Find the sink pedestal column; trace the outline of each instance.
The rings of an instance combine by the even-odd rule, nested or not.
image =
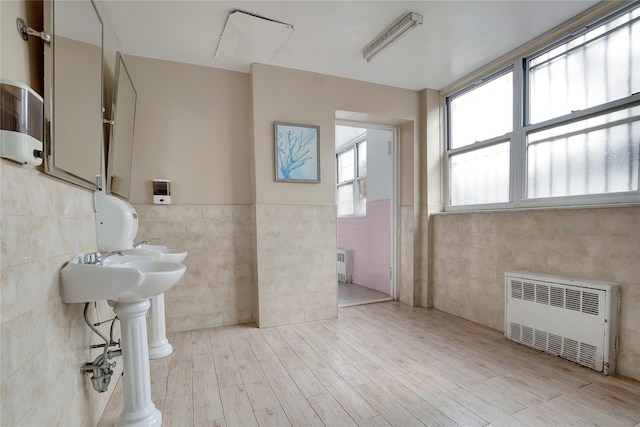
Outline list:
[[[120,427],[145,426],[162,426],[162,416],[151,400],[150,368],[147,341],[146,315],[150,306],[149,300],[145,300],[131,303],[125,303],[117,302],[114,307],[114,313],[119,317],[121,324],[121,346],[123,362],[123,394],[124,408],[116,425]]]
[[[150,359],[159,359],[170,355],[173,351],[172,345],[168,341],[166,334],[165,312],[164,293],[163,293],[151,298],[151,307],[149,313],[149,322],[148,327],[149,339],[148,350]]]

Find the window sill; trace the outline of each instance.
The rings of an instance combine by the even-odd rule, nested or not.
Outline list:
[[[476,207],[471,209],[464,209],[446,210],[442,212],[435,212],[431,215],[471,214],[478,213],[500,213],[515,212],[538,211],[581,210],[588,209],[622,208],[633,207],[640,207],[640,201],[636,201],[632,202],[615,202],[599,204],[585,204],[563,205],[549,206],[551,205],[539,206],[504,207],[500,208],[494,206],[485,208]]]

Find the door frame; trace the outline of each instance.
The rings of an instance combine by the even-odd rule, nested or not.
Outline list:
[[[392,139],[390,147],[392,158],[392,192],[390,205],[390,266],[391,270],[390,279],[390,297],[394,300],[398,300],[399,296],[399,234],[399,211],[400,189],[400,143],[399,139],[400,135],[400,128],[395,126],[365,122],[336,119],[334,125],[349,126],[370,129],[386,130],[392,132]],[[335,150],[335,141],[334,144],[334,158],[337,153]]]

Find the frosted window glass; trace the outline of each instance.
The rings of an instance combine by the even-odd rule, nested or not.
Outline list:
[[[530,123],[535,123],[623,98],[640,91],[640,20],[633,22],[627,21],[640,16],[640,8],[627,13],[572,40],[530,60],[529,65],[529,93]]]
[[[513,73],[510,72],[458,96],[451,98],[449,109],[450,134],[449,139],[449,149],[454,149],[506,134],[512,131],[513,125]]]
[[[366,171],[367,173],[367,140],[363,140],[350,146],[348,150],[337,155],[337,159],[338,179],[336,201],[339,216],[359,214],[357,215],[362,215],[366,214],[367,189]]]
[[[357,181],[358,187],[358,195],[357,214],[366,214],[367,188],[367,182],[366,177]]]
[[[355,179],[354,178],[354,150],[352,149],[338,155],[338,183],[339,183]]]
[[[364,141],[358,144],[358,174],[357,172],[358,177],[362,177],[366,176],[367,172],[367,143],[368,142]]]
[[[451,205],[460,205],[509,202],[510,141],[506,141],[489,147],[450,156],[450,191]]]
[[[349,215],[353,214],[354,205],[353,200],[353,183],[342,185],[337,187],[337,205],[338,215]]]
[[[640,106],[607,114],[542,131],[529,134],[527,138],[527,197],[532,198],[581,195],[633,191],[638,190],[638,171],[640,155]]]

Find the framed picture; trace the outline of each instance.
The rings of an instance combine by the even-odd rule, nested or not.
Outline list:
[[[287,182],[320,183],[320,178],[319,131],[319,126],[308,125],[280,122],[274,122],[275,134],[275,171],[276,181]]]

